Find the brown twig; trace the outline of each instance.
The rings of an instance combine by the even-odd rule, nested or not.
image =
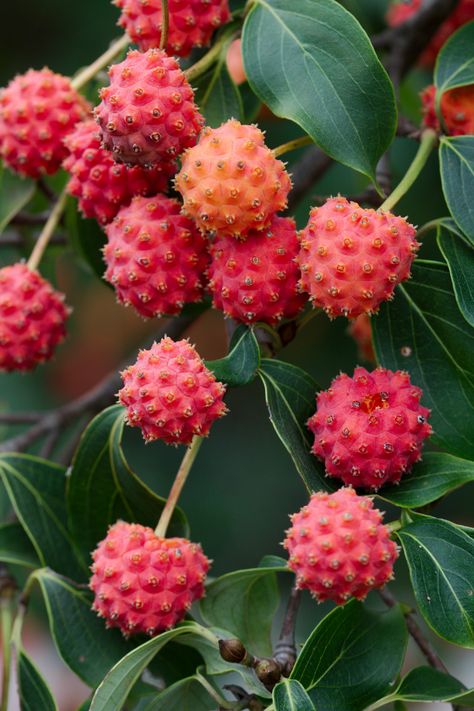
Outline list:
[[[19,226],[34,226],[43,225],[48,219],[51,211],[46,211],[35,213],[31,213],[20,211],[11,220],[9,224]]]
[[[311,147],[305,151],[304,155],[292,166],[290,171],[292,175],[293,183],[293,187],[289,197],[288,207],[288,211],[293,211],[306,194],[324,174],[332,164],[332,159],[317,147]]]
[[[279,639],[275,645],[273,658],[280,666],[285,677],[289,675],[295,663],[297,654],[295,640],[295,633],[296,619],[301,599],[301,591],[294,586],[291,591]]]

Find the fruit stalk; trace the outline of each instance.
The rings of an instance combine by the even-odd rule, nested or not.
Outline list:
[[[308,145],[313,144],[313,140],[310,136],[306,135],[289,141],[277,147],[272,151],[275,157],[278,157],[286,153]]]
[[[53,208],[47,221],[45,224],[43,229],[38,238],[27,264],[30,269],[33,270],[37,269],[46,248],[60,220],[66,205],[67,197],[68,195],[66,189],[64,189]]]
[[[201,436],[195,436],[192,441],[187,450],[178,471],[158,523],[155,529],[155,533],[157,537],[165,537],[168,526],[180,495],[196,457],[203,440]]]
[[[161,0],[162,10],[162,22],[160,44],[160,49],[165,49],[168,42],[169,22],[169,7],[168,0]]]
[[[224,32],[211,48],[203,57],[185,71],[183,71],[189,84],[206,72],[217,60],[229,42],[236,30],[235,26],[231,26],[231,31]]]
[[[13,625],[14,613],[14,603],[15,587],[14,582],[10,577],[6,569],[1,571],[0,588],[0,628],[2,640],[2,688],[0,706],[0,711],[8,711],[8,705],[10,682],[11,656],[11,634]]]
[[[128,35],[124,34],[109,47],[109,49],[100,56],[91,64],[85,68],[76,76],[71,80],[71,84],[74,89],[79,90],[83,88],[89,81],[95,77],[97,73],[106,67],[119,54],[126,49],[130,42]]]

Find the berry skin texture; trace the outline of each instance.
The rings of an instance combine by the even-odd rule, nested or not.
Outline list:
[[[274,325],[284,318],[294,318],[302,309],[306,301],[305,296],[297,292],[297,285],[300,274],[295,262],[299,247],[294,219],[274,216],[266,231],[260,232],[253,231],[249,232],[245,241],[230,240],[225,237],[218,237],[213,243],[210,249],[212,259],[208,274],[210,279],[209,288],[213,296],[213,305],[227,315],[243,323],[251,324],[259,321]]]
[[[394,372],[380,367],[369,373],[364,367],[357,367],[352,378],[345,374],[337,376],[327,391],[321,391],[317,396],[317,410],[307,423],[315,438],[312,452],[324,462],[327,475],[341,479],[344,484],[376,490],[385,485],[398,483],[404,473],[408,472],[416,461],[420,461],[423,442],[432,432],[428,419],[431,411],[419,404],[423,391],[411,383],[409,375],[402,371]]]
[[[404,219],[389,212],[377,212],[372,209],[366,209],[342,197],[329,198],[323,206],[311,209],[308,225],[300,234],[301,250],[297,260],[302,274],[300,287],[308,293],[314,306],[323,308],[331,319],[340,315],[353,318],[363,313],[372,314],[377,312],[381,302],[392,299],[396,285],[409,278],[411,265],[420,245],[415,238],[417,230]]]
[[[194,146],[204,121],[194,101],[194,93],[175,59],[167,56],[165,52],[157,49],[151,49],[146,52],[130,51],[124,61],[109,68],[110,85],[100,91],[101,102],[94,112],[100,127],[104,147],[112,152],[116,161],[150,168],[157,163],[174,161],[185,149]]]
[[[366,314],[360,314],[357,318],[350,321],[347,332],[354,340],[358,347],[359,357],[368,362],[374,363],[376,360],[372,339],[372,329],[371,318]]]
[[[215,30],[222,25],[230,20],[230,13],[227,0],[169,0],[169,22],[168,41],[166,49],[169,54],[185,57],[189,55],[194,47],[201,47],[208,45]],[[161,36],[162,10],[162,0],[114,0],[114,4],[123,11],[118,22],[129,35],[134,43],[143,51],[160,46]]]
[[[119,301],[127,306],[131,304],[138,313],[146,318],[178,314],[186,303],[201,302],[203,294],[203,276],[209,261],[206,240],[199,232],[192,221],[180,213],[180,203],[176,200],[159,195],[153,198],[135,197],[129,206],[121,209],[112,223],[106,227],[108,242],[104,249],[104,256],[107,268],[104,278],[114,286]]]
[[[65,324],[70,311],[64,303],[64,295],[54,290],[50,284],[35,271],[30,270],[23,262],[0,268],[0,371],[28,371],[34,369],[38,364],[51,359],[57,345],[63,341],[66,333]]]
[[[242,43],[240,37],[230,43],[226,56],[226,63],[227,69],[232,80],[237,86],[245,82],[247,78],[243,64],[242,49]]]
[[[141,525],[119,521],[109,528],[107,535],[98,545],[93,554],[92,575],[89,586],[95,595],[93,609],[106,620],[107,627],[118,627],[125,636],[142,633],[153,636],[173,627],[182,620],[191,607],[192,603],[204,596],[204,583],[210,564],[199,545],[182,538],[167,538],[157,537],[152,529]]]
[[[443,93],[441,100],[441,111],[447,131],[451,135],[466,135],[474,133],[474,84],[449,90]],[[421,95],[423,107],[423,121],[424,125],[439,132],[440,126],[435,109],[435,101],[436,89],[434,85],[430,85],[424,90]]]
[[[474,19],[474,0],[460,0],[456,8],[441,25],[421,55],[420,62],[426,66],[431,67],[435,62],[437,56],[440,50],[450,36],[464,24]],[[396,2],[392,2],[387,14],[387,21],[390,26],[394,27],[404,23],[421,9],[422,0],[399,0]]]
[[[62,141],[73,129],[76,124],[90,115],[92,109],[86,100],[73,89],[69,79],[46,68],[38,71],[30,69],[23,75],[15,77],[0,93],[0,157],[14,172],[36,179],[43,174],[53,174],[59,169],[68,152]]]
[[[239,121],[231,119],[216,129],[205,128],[197,145],[182,156],[182,168],[176,177],[176,187],[183,196],[185,213],[196,221],[199,228],[204,232],[245,239],[249,230],[265,230],[275,213],[286,208],[287,196],[291,187],[291,181],[283,163],[275,158],[271,150],[265,146],[263,133],[254,125],[242,125]]]
[[[366,496],[358,496],[352,488],[346,487],[331,494],[320,492],[313,494],[308,504],[291,517],[292,525],[283,544],[289,555],[289,567],[296,574],[297,588],[308,589],[318,602],[331,600],[338,604],[345,604],[351,597],[362,601],[371,590],[381,588],[393,578],[393,565],[398,556],[397,546],[390,538],[389,528],[382,523],[382,513],[374,507],[372,499]]]
[[[121,373],[125,385],[118,394],[119,400],[127,409],[127,424],[140,427],[146,443],[158,439],[170,444],[189,444],[195,435],[203,437],[208,435],[211,426],[215,420],[225,415],[227,410],[223,400],[225,386],[216,380],[215,376],[205,365],[193,346],[186,340],[175,341],[165,336],[159,343],[154,343],[150,349],[140,351],[136,363]]]

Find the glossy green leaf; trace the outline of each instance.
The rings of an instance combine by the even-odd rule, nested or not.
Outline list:
[[[41,563],[30,540],[26,534],[21,524],[15,522],[0,524],[0,562],[18,565],[30,568],[36,568],[41,567]]]
[[[199,680],[198,676],[193,676],[181,680],[157,694],[143,707],[143,711],[215,711],[216,707],[216,702],[208,693]]]
[[[429,626],[440,636],[460,646],[474,648],[474,540],[458,527],[450,522],[426,516],[416,515],[415,522],[397,531],[397,535],[403,547],[409,568],[415,596],[421,613]]]
[[[0,475],[18,519],[32,543],[42,566],[46,565],[58,572],[77,580],[88,577],[87,567],[82,564],[67,530],[65,496],[66,481],[64,468],[36,457],[28,455],[6,453],[0,455]]]
[[[448,452],[467,459],[474,459],[474,441],[472,436],[474,419],[474,331],[462,316],[456,302],[448,269],[444,264],[416,260],[412,269],[413,278],[397,287],[394,301],[382,305],[379,315],[372,320],[375,347],[379,362],[384,366],[393,370],[402,369],[409,371],[412,381],[423,390],[422,404],[432,409],[430,420],[433,430],[432,441]]]
[[[0,164],[0,235],[13,217],[28,203],[35,193],[36,187],[36,182],[28,178],[23,178],[16,174],[10,171]]]
[[[448,701],[456,702],[456,706],[471,706],[474,701],[474,690],[467,690],[462,683],[453,677],[430,667],[420,667],[412,670],[401,681],[397,689],[369,707],[366,711],[373,711],[394,702],[401,701],[413,702]]]
[[[230,386],[241,386],[249,383],[254,379],[260,363],[260,352],[258,343],[254,333],[253,329],[241,324],[236,330],[231,341],[229,354],[224,358],[217,360],[206,362],[206,366],[213,371],[219,381],[220,380]]]
[[[470,241],[474,245],[474,204],[472,198],[474,191],[474,136],[464,136],[440,137],[440,167],[443,192],[451,214],[458,226]]]
[[[206,124],[214,128],[218,127],[224,122],[231,118],[241,120],[243,116],[243,107],[238,87],[233,83],[228,72],[225,59],[225,53],[212,69],[197,80],[196,85],[196,100],[201,112],[206,119]]]
[[[438,54],[434,74],[434,82],[436,86],[441,93],[453,88],[474,83],[474,58],[472,50],[474,43],[474,22],[469,22],[462,26],[458,31],[451,35]]]
[[[331,490],[330,486],[325,479],[323,466],[311,452],[311,437],[306,425],[308,418],[315,413],[316,405],[315,397],[319,388],[310,375],[300,368],[285,362],[272,359],[262,359],[259,374],[264,385],[266,400],[271,422],[278,436],[290,455],[308,491]]]
[[[359,602],[354,601],[335,609],[322,620],[307,640],[298,658],[290,677],[299,681],[307,691],[316,708],[326,711],[361,711],[385,694],[398,676],[404,658],[407,641],[407,632],[401,609],[397,606],[384,614],[370,610]]]
[[[201,615],[208,624],[227,629],[255,654],[259,656],[270,656],[272,651],[271,640],[272,621],[279,604],[279,594],[275,574],[276,570],[287,571],[286,565],[280,568],[259,568],[235,571],[224,575],[211,582],[206,589],[206,595],[200,602]]]
[[[53,711],[57,711],[57,706],[53,697],[45,681],[36,667],[23,650],[18,653],[18,686],[21,711]]]
[[[91,552],[104,537],[109,525],[119,519],[154,527],[166,501],[152,492],[129,467],[125,459],[121,445],[124,422],[124,410],[118,404],[107,409],[94,418],[83,434],[74,458],[67,488],[67,502],[70,528],[85,561],[89,565]],[[169,536],[179,535],[188,536],[189,532],[186,520],[181,510],[176,509],[172,519]]]
[[[315,707],[303,686],[296,679],[284,679],[276,685],[273,691],[273,703],[276,711],[315,711]]]
[[[59,654],[68,667],[89,686],[94,687],[103,679],[108,670],[132,648],[131,642],[126,641],[118,630],[107,630],[103,621],[91,610],[92,595],[89,591],[58,575],[47,569],[43,569],[33,573],[42,591],[49,620],[49,624],[53,639]]]
[[[301,126],[323,150],[336,160],[375,179],[375,166],[393,139],[396,121],[396,111],[393,87],[366,34],[355,18],[334,0],[266,0],[257,0],[251,8],[244,25],[242,46],[245,70],[251,87],[264,103],[278,116],[289,118]]]
[[[385,487],[378,492],[378,496],[398,506],[411,509],[420,507],[437,500],[446,494],[457,489],[465,484],[474,480],[474,462],[456,457],[446,453],[436,452],[428,452],[423,455],[423,460],[415,465],[411,473],[403,476],[398,486]]]
[[[437,241],[440,249],[447,263],[450,273],[456,299],[461,312],[470,325],[474,327],[474,246],[469,243],[452,220],[446,220],[438,231]]]
[[[67,203],[66,210],[66,223],[69,239],[76,252],[82,259],[92,273],[102,279],[105,269],[105,263],[103,259],[102,249],[106,243],[106,237],[104,232],[96,220],[83,218],[78,210],[77,200],[69,196]],[[102,280],[106,286],[107,282]]]

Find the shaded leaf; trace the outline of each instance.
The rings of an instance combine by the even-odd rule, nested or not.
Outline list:
[[[458,706],[470,706],[474,701],[474,690],[466,690],[462,683],[451,676],[430,667],[420,667],[410,671],[404,679],[402,679],[396,691],[381,699],[366,710],[371,711],[394,702],[410,701],[408,702],[453,701]]]
[[[229,354],[224,358],[212,361],[206,361],[206,366],[215,374],[216,378],[230,386],[238,386],[248,384],[254,379],[260,363],[260,352],[258,343],[254,333],[253,329],[241,324],[236,330],[231,341]]]
[[[230,77],[226,64],[224,52],[220,59],[210,71],[206,73],[196,81],[196,100],[201,112],[206,119],[206,124],[216,129],[224,122],[231,118],[239,120],[243,119],[243,108],[239,90]]]
[[[19,523],[12,523],[0,524],[0,562],[24,566],[30,568],[36,568],[41,567],[41,563],[30,540]]]
[[[469,240],[474,244],[474,205],[472,199],[474,192],[474,136],[465,135],[448,137],[444,136],[440,137],[440,167],[443,192],[451,214],[459,227]]]
[[[66,223],[69,239],[76,252],[82,259],[91,272],[101,278],[104,284],[109,286],[108,282],[102,279],[106,268],[102,253],[102,249],[106,243],[106,236],[99,224],[95,219],[87,219],[82,217],[78,210],[77,202],[73,197],[69,196],[67,201],[66,210]]]
[[[440,249],[447,263],[450,273],[456,299],[461,312],[470,325],[474,327],[474,245],[471,246],[452,220],[444,221],[438,232],[437,241]]]
[[[472,51],[474,44],[474,22],[469,22],[464,25],[457,31],[449,37],[438,54],[435,67],[434,76],[434,82],[436,86],[441,93],[453,88],[474,83],[474,57]]]
[[[273,691],[273,700],[275,711],[315,711],[315,708],[310,698],[301,683],[294,679],[284,679],[276,685]]]
[[[11,220],[30,200],[34,195],[36,188],[36,182],[29,178],[24,178],[10,171],[0,164],[0,232],[1,234]]]
[[[57,711],[57,706],[49,688],[38,670],[29,658],[24,651],[20,651],[18,657],[18,685],[21,711],[53,711]]]
[[[181,680],[155,695],[148,703],[143,706],[143,711],[214,711],[216,707],[216,702],[209,694],[195,675]]]

